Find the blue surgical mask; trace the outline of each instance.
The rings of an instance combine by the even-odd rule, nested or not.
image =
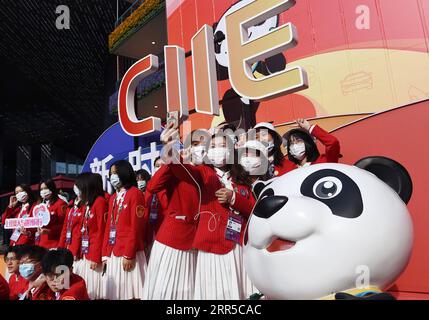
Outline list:
[[[20,275],[26,279],[28,279],[34,274],[35,270],[35,265],[32,263],[24,263],[19,265],[19,271]]]
[[[110,177],[110,182],[115,189],[119,189],[119,188],[121,184],[119,176],[116,174],[112,174]]]

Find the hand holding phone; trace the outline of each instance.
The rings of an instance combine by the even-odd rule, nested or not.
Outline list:
[[[167,113],[167,128],[169,128],[178,129],[179,125],[179,111],[171,111]]]

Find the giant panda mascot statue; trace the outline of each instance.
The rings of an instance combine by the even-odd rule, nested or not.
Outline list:
[[[413,242],[413,230],[412,221],[406,205],[411,196],[412,190],[411,178],[404,167],[391,159],[380,157],[371,157],[360,160],[355,166],[330,163],[313,165],[295,170],[278,178],[256,184],[254,190],[258,198],[249,222],[245,237],[244,260],[246,270],[252,282],[267,299],[394,299],[391,295],[382,292],[390,287],[405,268],[410,258]]]

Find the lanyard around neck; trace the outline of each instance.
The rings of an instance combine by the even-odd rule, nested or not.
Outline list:
[[[114,200],[113,208],[111,218],[111,226],[116,226],[119,219],[120,214],[123,208],[123,204],[125,197],[127,191],[125,191],[121,194],[116,194],[116,196]],[[119,200],[119,204],[118,211],[116,215],[116,220],[115,217],[115,211],[118,199],[117,200],[118,195],[120,196]]]

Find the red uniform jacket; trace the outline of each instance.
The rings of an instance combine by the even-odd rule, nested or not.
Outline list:
[[[53,203],[48,205],[51,214],[49,225],[42,227],[50,231],[46,234],[42,234],[37,242],[36,239],[35,244],[43,247],[49,249],[57,247],[60,239],[64,221],[67,211],[68,206],[63,200],[58,199]]]
[[[16,206],[13,208],[11,208],[8,206],[2,216],[2,220],[1,221],[2,225],[6,225],[5,224],[6,219],[16,218],[16,217],[19,213],[21,209],[21,206]]]
[[[199,221],[193,244],[194,248],[207,252],[218,254],[226,254],[235,248],[235,242],[225,238],[229,214],[235,215],[229,207],[230,206],[220,204],[214,193],[223,187],[223,186],[213,167],[205,165],[194,166],[187,164],[182,165],[178,164],[169,165],[176,176],[181,180],[187,181],[190,183],[194,183],[188,172],[182,167],[185,166],[199,184],[201,189],[201,208],[199,216]],[[231,206],[234,210],[238,211],[243,219],[241,230],[241,239],[240,244],[242,243],[245,226],[247,222],[247,218],[253,209],[255,201],[250,187],[236,184],[233,184],[235,195],[235,204]]]
[[[340,156],[340,144],[337,138],[326,131],[317,125],[314,125],[310,133],[322,143],[325,147],[325,153],[320,155],[316,160],[310,164],[327,163],[338,163]],[[297,164],[294,163],[285,157],[282,166],[275,166],[275,176],[279,176],[298,168]]]
[[[166,191],[160,195],[166,197],[164,201],[168,204],[164,212],[164,217],[156,235],[156,240],[170,247],[181,250],[191,250],[197,228],[198,222],[198,217],[197,217],[199,201],[199,194],[195,182],[186,180],[179,179],[174,175],[170,166],[164,165],[158,170],[149,182],[147,188],[146,201],[146,205],[149,206],[152,199],[152,194]]]
[[[147,220],[145,213],[144,198],[142,192],[137,188],[133,186],[127,190],[124,198],[122,211],[120,213],[116,227],[116,239],[114,245],[109,244],[109,238],[111,227],[111,218],[115,221],[119,210],[119,205],[113,205],[116,200],[117,192],[112,196],[109,202],[109,211],[106,224],[103,244],[102,255],[109,258],[113,252],[113,256],[120,257],[122,256],[130,259],[134,259],[137,252],[144,250],[145,228]]]
[[[77,275],[72,273],[70,277],[70,285],[69,289],[64,289],[59,292],[58,299],[55,294],[49,287],[45,282],[40,289],[35,293],[33,295],[32,300],[90,300],[87,291],[86,284],[83,278]]]
[[[82,218],[84,214],[85,210],[85,205],[76,206],[75,207],[73,203],[72,206],[68,208],[66,216],[63,225],[59,241],[58,242],[58,247],[66,248],[71,251],[74,257],[78,257],[80,248],[81,238],[81,228]],[[66,243],[67,229],[69,228],[71,231],[71,243]]]
[[[168,200],[166,190],[162,190],[152,194],[149,190],[143,193],[145,200],[145,217],[147,217],[146,234],[146,244],[152,244],[155,239],[156,234],[157,234],[162,223],[164,219],[164,216],[168,206]],[[152,205],[156,206],[157,213],[157,217],[155,221],[152,220],[150,215],[152,210]],[[156,199],[156,203],[152,204],[152,199],[155,194]]]
[[[92,262],[101,263],[103,242],[106,222],[105,221],[108,215],[108,204],[104,197],[99,196],[94,202],[92,206],[84,210],[90,215],[86,218],[85,213],[82,217],[79,229],[82,227],[84,227],[86,231],[89,238],[89,250],[87,254],[82,253],[82,246],[80,246],[80,257],[84,257]]]
[[[9,279],[9,286],[10,292],[9,299],[12,300],[19,300],[20,295],[26,292],[27,291],[29,282],[24,278],[18,274],[12,274]]]
[[[21,205],[14,208],[11,208],[7,207],[7,208],[4,215],[4,220],[11,218],[24,218],[25,216],[30,217],[34,216],[33,215],[33,211],[35,204],[34,204],[25,212],[21,212]],[[21,245],[27,244],[28,245],[33,245],[34,243],[34,235],[36,231],[34,230],[37,230],[32,228],[25,231],[29,233],[28,235],[21,234],[18,239],[17,241],[10,240],[10,246]]]
[[[104,196],[106,201],[109,202],[111,197],[111,196],[108,192],[104,192]]]
[[[7,282],[1,274],[0,275],[0,300],[9,300],[9,286]]]

